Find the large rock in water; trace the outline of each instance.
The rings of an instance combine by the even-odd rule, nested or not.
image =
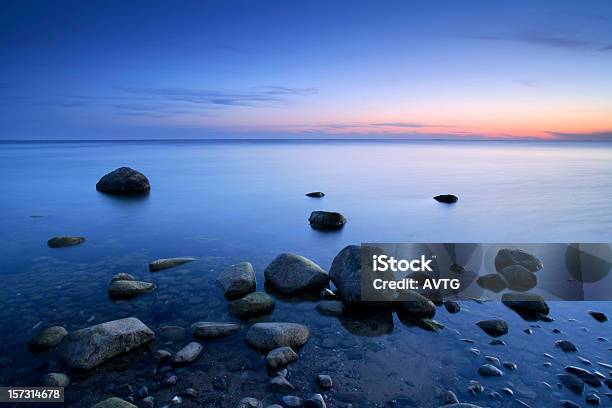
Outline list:
[[[148,178],[141,173],[128,167],[121,167],[102,177],[95,186],[98,191],[110,194],[140,194],[149,192],[151,187]]]
[[[156,285],[152,283],[146,282],[127,280],[117,280],[112,282],[109,288],[109,297],[112,299],[127,299],[131,298],[136,297],[143,294],[152,292],[156,289]]]
[[[455,203],[458,201],[458,197],[454,195],[450,194],[445,194],[441,195],[438,195],[433,197],[436,201],[449,204]]]
[[[313,211],[309,218],[309,222],[312,228],[320,230],[336,230],[342,228],[347,221],[345,217],[341,214],[337,212],[319,211]]]
[[[155,339],[155,333],[137,318],[131,317],[103,323],[69,333],[60,344],[60,355],[63,361],[70,367],[77,370],[88,370],[97,366],[111,358],[134,349]]]
[[[308,340],[310,335],[309,330],[306,326],[300,324],[294,323],[267,322],[265,323],[257,323],[251,326],[248,331],[246,337],[247,343],[252,347],[259,350],[268,351],[287,346],[295,349],[304,345]]]
[[[484,332],[493,337],[498,337],[504,335],[508,333],[508,326],[507,322],[501,319],[491,319],[489,320],[483,320],[476,323]]]
[[[519,265],[531,272],[537,272],[543,268],[543,263],[533,255],[525,251],[518,249],[500,249],[495,258],[495,266],[498,272],[505,268],[512,265]]]
[[[264,272],[266,282],[274,289],[283,294],[293,294],[310,291],[317,291],[326,286],[329,281],[329,274],[314,262],[302,256],[289,253],[284,253],[277,256],[268,266]]]
[[[230,302],[229,307],[230,313],[242,319],[245,319],[271,313],[275,307],[275,300],[267,294],[262,292],[253,292],[242,298]]]
[[[149,271],[154,272],[161,270],[167,269],[181,265],[198,260],[196,257],[177,257],[175,258],[171,258],[159,259],[154,261],[149,264]]]
[[[541,296],[535,294],[521,293],[507,293],[502,296],[502,303],[519,314],[528,315],[548,315],[549,311],[549,306]]]
[[[224,291],[225,297],[230,300],[234,300],[253,292],[256,290],[256,275],[250,262],[242,262],[231,266],[222,271],[217,278],[217,282],[220,284]]]
[[[53,248],[59,248],[73,246],[78,245],[86,241],[84,237],[70,236],[57,236],[59,237],[54,237],[48,240],[47,243],[48,247]]]

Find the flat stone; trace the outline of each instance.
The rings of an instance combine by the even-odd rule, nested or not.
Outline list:
[[[326,195],[322,192],[309,192],[311,193],[307,193],[306,196],[314,198],[321,198],[325,196]]]
[[[269,351],[280,347],[287,346],[295,349],[301,347],[308,341],[310,334],[308,328],[304,325],[293,323],[267,322],[265,323],[257,323],[251,326],[248,331],[246,337],[247,343],[255,349]]]
[[[572,374],[558,374],[557,377],[561,383],[569,390],[574,393],[580,395],[584,392],[584,384],[582,380],[576,376]]]
[[[318,291],[327,285],[329,281],[328,273],[318,265],[312,261],[302,256],[290,253],[283,253],[276,257],[268,266],[264,271],[265,280],[273,289],[283,294],[293,294],[311,291]]]
[[[231,266],[222,271],[216,280],[223,289],[225,297],[229,300],[235,300],[255,291],[256,289],[256,275],[250,262],[242,262]]]
[[[33,352],[40,352],[48,350],[57,346],[68,333],[64,327],[60,326],[52,326],[43,330],[34,336],[28,343],[28,348]]]
[[[137,318],[130,317],[99,324],[72,332],[65,336],[60,346],[60,355],[63,361],[71,368],[78,370],[88,370],[97,366],[113,357],[130,351],[155,339],[155,333]]]
[[[175,365],[182,365],[187,364],[194,361],[199,357],[201,353],[203,348],[201,344],[196,342],[191,342],[184,347],[176,353],[174,355],[171,360],[171,363]]]
[[[109,297],[112,299],[127,299],[139,296],[146,293],[151,293],[156,289],[156,285],[152,283],[139,281],[127,280],[117,280],[113,282],[109,288]]]
[[[216,339],[226,337],[231,335],[239,331],[241,327],[240,325],[231,323],[211,322],[197,322],[192,325],[193,335],[195,337],[203,340]]]
[[[178,266],[187,263],[192,262],[198,259],[194,257],[178,257],[176,258],[171,258],[159,259],[154,261],[149,264],[149,270],[152,272],[163,270]]]
[[[86,241],[84,237],[70,236],[60,236],[58,237],[54,237],[48,240],[47,243],[48,247],[53,248],[57,248],[73,246],[78,245]]]
[[[275,300],[264,292],[253,292],[242,298],[233,301],[229,303],[229,309],[230,313],[242,319],[245,319],[271,313],[275,307]]]
[[[579,367],[573,366],[565,366],[565,371],[576,376],[581,379],[584,383],[588,384],[594,387],[601,387],[602,383],[600,379],[595,375],[587,370]]]
[[[505,320],[501,319],[492,319],[488,320],[483,320],[476,323],[484,332],[493,337],[499,337],[508,333],[508,326]]]
[[[287,346],[274,349],[267,354],[266,359],[268,367],[275,369],[281,368],[285,366],[298,360],[298,356],[292,348]]]
[[[593,318],[599,322],[605,322],[609,320],[605,314],[606,313],[594,311],[589,311],[589,313]]]
[[[566,352],[574,352],[578,351],[577,347],[570,341],[568,340],[559,340],[555,342],[555,346]]]

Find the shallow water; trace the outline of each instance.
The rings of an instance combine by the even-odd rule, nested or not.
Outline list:
[[[335,254],[346,245],[364,242],[612,242],[612,148],[604,144],[492,142],[109,142],[0,144],[0,169],[4,182],[1,209],[0,292],[0,385],[38,385],[46,372],[63,370],[54,351],[33,356],[24,346],[33,333],[45,326],[60,324],[71,330],[126,316],[137,316],[154,330],[170,325],[188,328],[195,320],[234,321],[214,280],[222,268],[244,260],[252,262],[258,275],[258,288],[263,288],[262,270],[280,252],[298,252],[328,269]],[[313,334],[288,376],[302,397],[319,391],[314,381],[317,373],[331,373],[335,389],[324,394],[330,406],[353,405],[437,406],[441,389],[454,389],[461,401],[490,406],[517,406],[510,396],[494,401],[486,395],[510,385],[516,397],[533,407],[556,406],[561,398],[584,404],[584,399],[556,386],[556,376],[568,364],[580,365],[577,355],[590,359],[598,371],[612,375],[596,362],[612,363],[610,343],[596,338],[610,336],[609,323],[598,323],[586,313],[590,308],[612,313],[610,302],[551,302],[553,323],[538,322],[531,336],[522,331],[532,325],[498,303],[462,302],[462,312],[452,316],[440,307],[435,319],[447,326],[437,334],[405,325],[393,314],[356,319],[320,316],[314,309],[316,302],[278,299],[273,315],[257,319],[306,323]],[[161,405],[190,385],[200,392],[200,403],[232,406],[240,397],[249,396],[274,400],[266,385],[269,380],[261,355],[245,346],[243,330],[234,337],[206,343],[203,356],[188,367],[161,373],[145,351],[118,358],[86,375],[72,374],[73,383],[67,390],[68,405],[85,406],[118,393],[122,384],[149,387]],[[152,184],[152,193],[143,198],[114,198],[96,192],[95,183],[105,173],[124,164],[145,172]],[[106,294],[111,275],[123,271],[159,285],[156,292],[128,302],[111,302]],[[341,232],[324,233],[313,230],[307,224],[309,212],[319,209],[341,211],[349,220]],[[502,316],[511,325],[505,346],[490,346],[488,337],[474,325],[477,320]],[[485,363],[484,354],[516,362],[520,368],[500,378],[480,378],[476,368]],[[159,257],[200,256],[197,262],[154,274],[148,272],[147,263]],[[49,249],[45,241],[54,235],[81,235],[87,237],[85,244],[73,248]],[[174,388],[156,390],[153,384],[175,370],[180,380]],[[576,356],[554,348],[554,340],[569,338],[580,347]],[[460,197],[459,203],[450,207],[431,200],[432,195],[452,192]],[[157,345],[175,351],[189,341],[190,335],[170,343],[158,335]],[[466,390],[472,378],[485,385],[485,393],[473,397]],[[226,391],[213,389],[212,378],[226,376],[230,385]],[[326,192],[324,199],[305,198],[304,193],[318,190]],[[604,405],[610,404],[605,387],[597,389]],[[544,352],[553,354],[552,367],[544,367]],[[469,348],[478,348],[482,354],[476,357]],[[185,399],[185,407],[197,404]],[[551,384],[552,393],[541,381]]]

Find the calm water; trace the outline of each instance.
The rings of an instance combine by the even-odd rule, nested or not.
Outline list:
[[[612,146],[604,144],[497,142],[121,142],[0,144],[0,173],[3,177],[3,198],[0,202],[0,276],[4,282],[0,287],[0,385],[36,385],[47,371],[63,370],[54,352],[33,356],[24,345],[39,328],[59,323],[71,330],[134,314],[155,330],[168,325],[186,327],[197,320],[235,321],[213,280],[225,266],[245,260],[253,263],[263,289],[262,269],[280,252],[297,252],[328,268],[335,254],[346,245],[364,242],[612,242]],[[584,404],[584,398],[557,388],[555,376],[569,363],[579,364],[576,355],[566,355],[553,347],[555,339],[568,338],[579,344],[580,355],[596,362],[612,363],[610,344],[596,338],[610,335],[609,325],[597,323],[586,312],[592,308],[612,313],[611,303],[552,303],[553,323],[541,323],[530,336],[522,331],[532,325],[497,303],[464,303],[462,313],[451,315],[441,308],[435,318],[447,327],[437,334],[404,325],[393,315],[375,316],[367,320],[321,317],[314,310],[315,302],[278,300],[274,315],[259,319],[308,323],[314,334],[288,376],[303,397],[317,391],[313,376],[328,371],[337,385],[326,396],[331,407],[358,399],[354,404],[436,406],[440,389],[453,389],[462,401],[489,406],[516,406],[511,397],[491,401],[487,394],[511,385],[517,398],[533,406],[555,406],[563,397]],[[261,355],[245,347],[243,330],[238,336],[206,344],[203,358],[178,372],[179,384],[173,389],[156,390],[154,384],[167,373],[155,372],[148,355],[129,355],[86,375],[74,374],[67,400],[78,407],[118,393],[122,384],[149,387],[161,406],[182,389],[192,386],[200,392],[201,403],[231,406],[241,397],[252,396],[272,400]],[[107,172],[124,164],[146,173],[153,187],[146,198],[120,199],[97,193],[94,183]],[[112,303],[107,296],[108,280],[117,272],[128,272],[159,285],[156,292],[128,302]],[[349,221],[341,232],[323,233],[310,229],[307,220],[311,210],[341,211]],[[487,335],[475,329],[474,321],[500,315],[511,324],[506,346],[489,346]],[[520,369],[497,379],[479,378],[476,371],[486,354],[517,362]],[[153,275],[147,271],[148,262],[159,257],[200,256],[199,262]],[[55,251],[46,247],[47,238],[58,235],[87,236],[85,245]],[[460,197],[459,203],[450,207],[431,200],[432,195],[452,192]],[[181,339],[159,339],[157,344],[174,351],[189,340],[188,335]],[[470,379],[481,380],[486,392],[474,397],[466,392]],[[223,392],[212,387],[211,379],[224,376],[230,386]],[[320,190],[327,194],[322,200],[305,197],[303,193]],[[554,355],[553,367],[544,367],[544,351]],[[604,405],[610,402],[604,388],[597,389]],[[479,357],[468,350],[472,347],[482,350]],[[472,338],[477,344],[464,343],[461,338]],[[553,393],[539,382],[551,383]],[[552,328],[559,328],[564,334],[552,334]],[[607,368],[595,368],[609,376]]]

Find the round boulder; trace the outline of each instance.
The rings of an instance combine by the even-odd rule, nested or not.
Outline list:
[[[310,335],[309,330],[306,326],[300,324],[294,323],[267,322],[265,323],[257,323],[251,326],[248,331],[246,337],[247,343],[252,347],[258,350],[268,351],[287,346],[295,349],[304,345],[308,340]]]
[[[150,191],[150,183],[146,176],[135,170],[128,167],[121,167],[102,177],[96,185],[96,189],[101,192],[109,194],[142,194]]]
[[[328,273],[318,265],[312,261],[302,256],[289,253],[283,253],[275,258],[264,271],[265,280],[272,288],[283,294],[293,294],[310,291],[317,291],[326,286],[329,281]]]
[[[223,288],[226,299],[232,300],[237,299],[255,291],[256,289],[256,275],[250,262],[241,262],[227,268],[220,273],[217,279],[218,284]]]
[[[253,292],[242,298],[233,301],[229,303],[229,309],[230,313],[242,319],[258,316],[271,313],[275,307],[275,303],[274,299],[265,293],[261,292]]]
[[[334,230],[341,229],[347,221],[345,217],[341,214],[337,212],[319,211],[313,211],[309,218],[309,222],[312,228],[320,230]]]

